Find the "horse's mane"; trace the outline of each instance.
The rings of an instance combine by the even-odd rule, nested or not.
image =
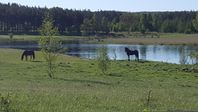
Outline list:
[[[126,53],[128,51],[130,51],[130,49],[126,47],[125,48]]]

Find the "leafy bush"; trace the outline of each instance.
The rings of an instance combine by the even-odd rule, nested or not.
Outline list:
[[[107,74],[107,69],[108,71],[110,61],[107,53],[107,48],[103,46],[102,47],[98,49],[98,55],[97,59],[98,69],[101,70],[102,74],[105,74],[103,75]]]
[[[13,33],[9,33],[9,37],[11,41],[13,38]]]
[[[11,106],[11,102],[12,104],[11,100],[11,96],[8,94],[4,96],[5,95],[0,94],[0,112],[16,112],[16,110],[14,110]]]
[[[47,63],[47,72],[49,77],[51,78],[55,77],[52,75],[54,75],[55,67],[55,62],[58,56],[59,50],[60,52],[63,48],[62,49],[62,44],[58,38],[54,36],[58,34],[58,29],[53,25],[53,21],[49,15],[46,15],[46,16],[43,21],[42,25],[40,29],[40,32],[42,36],[40,39],[39,44],[41,48],[41,50],[43,54],[43,56]]]

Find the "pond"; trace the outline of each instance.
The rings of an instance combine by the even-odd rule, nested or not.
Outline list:
[[[80,57],[82,58],[93,59],[97,57],[97,49],[100,47],[105,46],[107,49],[108,55],[110,59],[123,60],[127,60],[128,58],[125,52],[124,48],[127,47],[131,49],[137,49],[139,52],[139,56],[141,60],[157,61],[164,62],[180,64],[192,64],[196,62],[196,61],[194,58],[190,57],[191,52],[196,51],[198,50],[198,47],[196,46],[172,45],[136,45],[116,44],[108,44],[104,45],[98,44],[68,44],[64,46],[68,49],[67,54],[70,55]],[[135,56],[131,56],[132,59],[135,59]]]
[[[171,63],[182,64],[192,64],[196,63],[196,59],[190,57],[191,52],[196,51],[198,51],[198,46],[177,45],[137,45],[117,44],[71,44],[64,44],[64,46],[67,50],[65,53],[65,54],[73,56],[75,56],[86,59],[93,59],[97,57],[97,50],[98,48],[103,46],[107,48],[108,55],[110,59],[121,60],[127,60],[127,56],[124,50],[125,47],[127,47],[131,49],[137,49],[139,52],[139,56],[141,60],[156,61]],[[38,49],[36,44],[32,44],[30,45],[0,45],[1,48],[8,48],[27,49]],[[131,56],[131,59],[135,59],[135,56]]]

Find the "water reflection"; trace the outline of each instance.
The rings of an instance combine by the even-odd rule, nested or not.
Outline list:
[[[141,45],[143,46],[140,46],[139,50],[140,54],[140,59],[145,60],[147,59],[147,54],[146,50],[147,52],[147,47],[145,45]]]
[[[65,46],[68,50],[66,54],[83,58],[93,59],[97,57],[97,51],[98,47],[104,46],[107,47],[108,51],[108,57],[109,55],[110,59],[123,60],[127,60],[127,56],[124,50],[124,47],[127,47],[133,50],[136,49],[139,51],[140,59],[143,60],[158,61],[171,63],[182,64],[191,64],[195,62],[193,58],[190,57],[190,53],[193,51],[197,51],[198,49],[198,47],[194,46],[190,46],[174,45],[133,45],[115,44],[100,45],[98,44],[66,44]],[[135,59],[134,55],[130,57],[133,59]]]

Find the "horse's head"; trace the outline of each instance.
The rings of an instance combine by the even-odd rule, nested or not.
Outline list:
[[[128,52],[129,50],[126,46],[125,48],[125,52]]]

